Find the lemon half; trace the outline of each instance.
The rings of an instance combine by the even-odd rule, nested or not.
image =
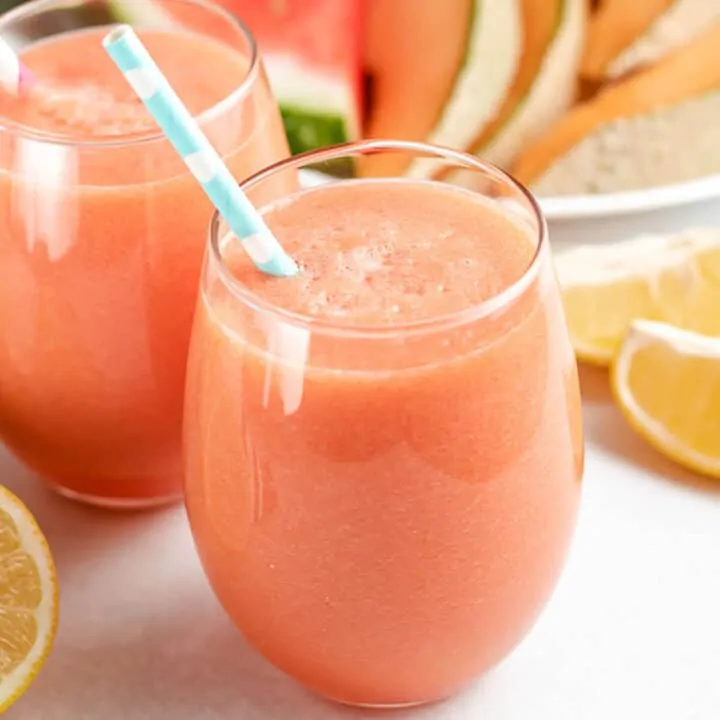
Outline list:
[[[653,321],[635,321],[632,326],[611,368],[611,386],[620,408],[630,424],[654,447],[684,467],[711,477],[720,478],[720,338],[712,337]]]
[[[579,359],[599,365],[609,365],[623,340],[632,321],[636,319],[656,320],[708,335],[720,335],[720,229],[702,229],[671,236],[645,236],[619,243],[580,247],[559,253],[556,259],[556,268],[572,343]]]
[[[19,499],[8,490],[0,485],[0,714],[9,708],[25,691],[41,669],[50,651],[57,630],[59,600],[58,585],[54,563],[46,540],[31,513]]]

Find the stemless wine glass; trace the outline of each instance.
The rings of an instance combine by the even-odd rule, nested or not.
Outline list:
[[[136,507],[161,503],[180,496],[182,403],[187,350],[211,204],[183,162],[179,159],[100,45],[111,18],[105,5],[88,0],[34,0],[0,17],[0,35],[14,44],[36,77],[28,96],[0,98],[0,439],[19,457],[63,494],[110,507]],[[238,180],[287,155],[288,151],[279,113],[266,81],[253,38],[239,20],[213,4],[197,0],[125,0],[112,6],[123,10],[122,21],[132,24]]]
[[[583,451],[578,381],[541,212],[530,194],[500,170],[460,153],[415,143],[369,141],[317,151],[277,164],[242,183],[247,195],[265,209],[268,222],[291,253],[325,253],[326,277],[305,269],[299,278],[264,280],[240,261],[237,246],[217,216],[212,223],[189,355],[185,416],[186,504],[197,548],[215,593],[244,635],[271,662],[315,692],[346,704],[380,707],[427,703],[454,694],[506,655],[530,629],[558,579],[573,532],[580,497]],[[357,164],[378,153],[400,153],[417,165],[429,160],[474,188],[470,191],[436,181],[387,179],[338,180],[283,197],[276,190],[278,177],[290,182],[299,170]],[[459,311],[436,315],[423,309],[444,306],[440,294],[473,291],[466,268],[500,267],[524,258],[513,280]],[[444,245],[453,232],[469,239],[468,254],[451,257]],[[317,300],[315,310],[304,314],[286,305],[307,291]],[[364,304],[376,314],[373,322],[350,320],[343,309]],[[438,233],[436,243],[424,252],[412,243],[427,241],[426,222]],[[397,297],[399,311],[414,319],[382,322]],[[445,193],[446,217],[431,208],[436,193]],[[445,269],[442,287],[426,268]],[[438,253],[440,262],[425,263],[423,253]],[[397,287],[386,284],[396,271]]]

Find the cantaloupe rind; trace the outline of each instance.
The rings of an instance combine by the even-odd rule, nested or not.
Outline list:
[[[452,91],[433,130],[425,139],[429,143],[463,149],[469,148],[481,129],[487,125],[499,111],[505,98],[511,87],[519,64],[522,51],[522,17],[519,0],[475,0],[473,19],[467,44],[467,54]],[[405,174],[415,178],[430,178],[438,174],[439,162],[432,160],[415,160]]]
[[[490,162],[507,167],[526,143],[538,137],[570,107],[575,97],[578,66],[585,36],[586,12],[586,0],[522,0],[525,29],[524,50],[519,70],[501,111],[474,142],[470,151]]]

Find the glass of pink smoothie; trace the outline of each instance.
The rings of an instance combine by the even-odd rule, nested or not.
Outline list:
[[[578,378],[553,272],[545,224],[535,200],[506,174],[469,156],[418,144],[372,141],[321,151],[275,165],[245,182],[242,187],[262,208],[268,224],[303,270],[296,278],[271,278],[257,272],[217,216],[213,221],[191,341],[185,405],[186,504],[198,551],[215,593],[249,642],[275,665],[317,693],[349,705],[401,706],[433,702],[456,693],[504,657],[530,630],[559,577],[573,533],[580,499],[583,451]],[[405,178],[345,180],[284,194],[275,191],[278,179],[292,180],[299,169],[378,153],[401,153],[471,175],[473,191],[438,182]]]
[[[36,80],[29,97],[0,97],[0,437],[14,453],[62,493],[92,503],[115,507],[139,507],[164,502],[180,495],[182,400],[189,338],[211,204],[100,45],[109,19],[94,12],[103,4],[44,0],[28,3],[0,18],[0,35],[14,41]],[[145,44],[238,180],[288,155],[284,132],[251,35],[241,23],[224,10],[200,0],[154,0],[150,14],[147,0],[128,0],[122,4]]]

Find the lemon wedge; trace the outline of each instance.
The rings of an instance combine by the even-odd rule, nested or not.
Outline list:
[[[632,325],[611,368],[611,385],[620,409],[634,429],[658,450],[681,465],[704,475],[720,478],[720,338],[707,336],[654,321],[636,321]]]
[[[54,563],[48,545],[33,516],[21,501],[7,489],[0,486],[0,715],[12,705],[25,691],[41,669],[50,650],[56,633],[58,617],[58,587]]]
[[[627,332],[631,322],[637,318],[660,321],[708,335],[720,335],[720,229],[703,229],[670,236],[645,236],[619,243],[580,247],[559,253],[556,259],[556,269],[572,343],[579,359],[602,366],[609,365]]]

